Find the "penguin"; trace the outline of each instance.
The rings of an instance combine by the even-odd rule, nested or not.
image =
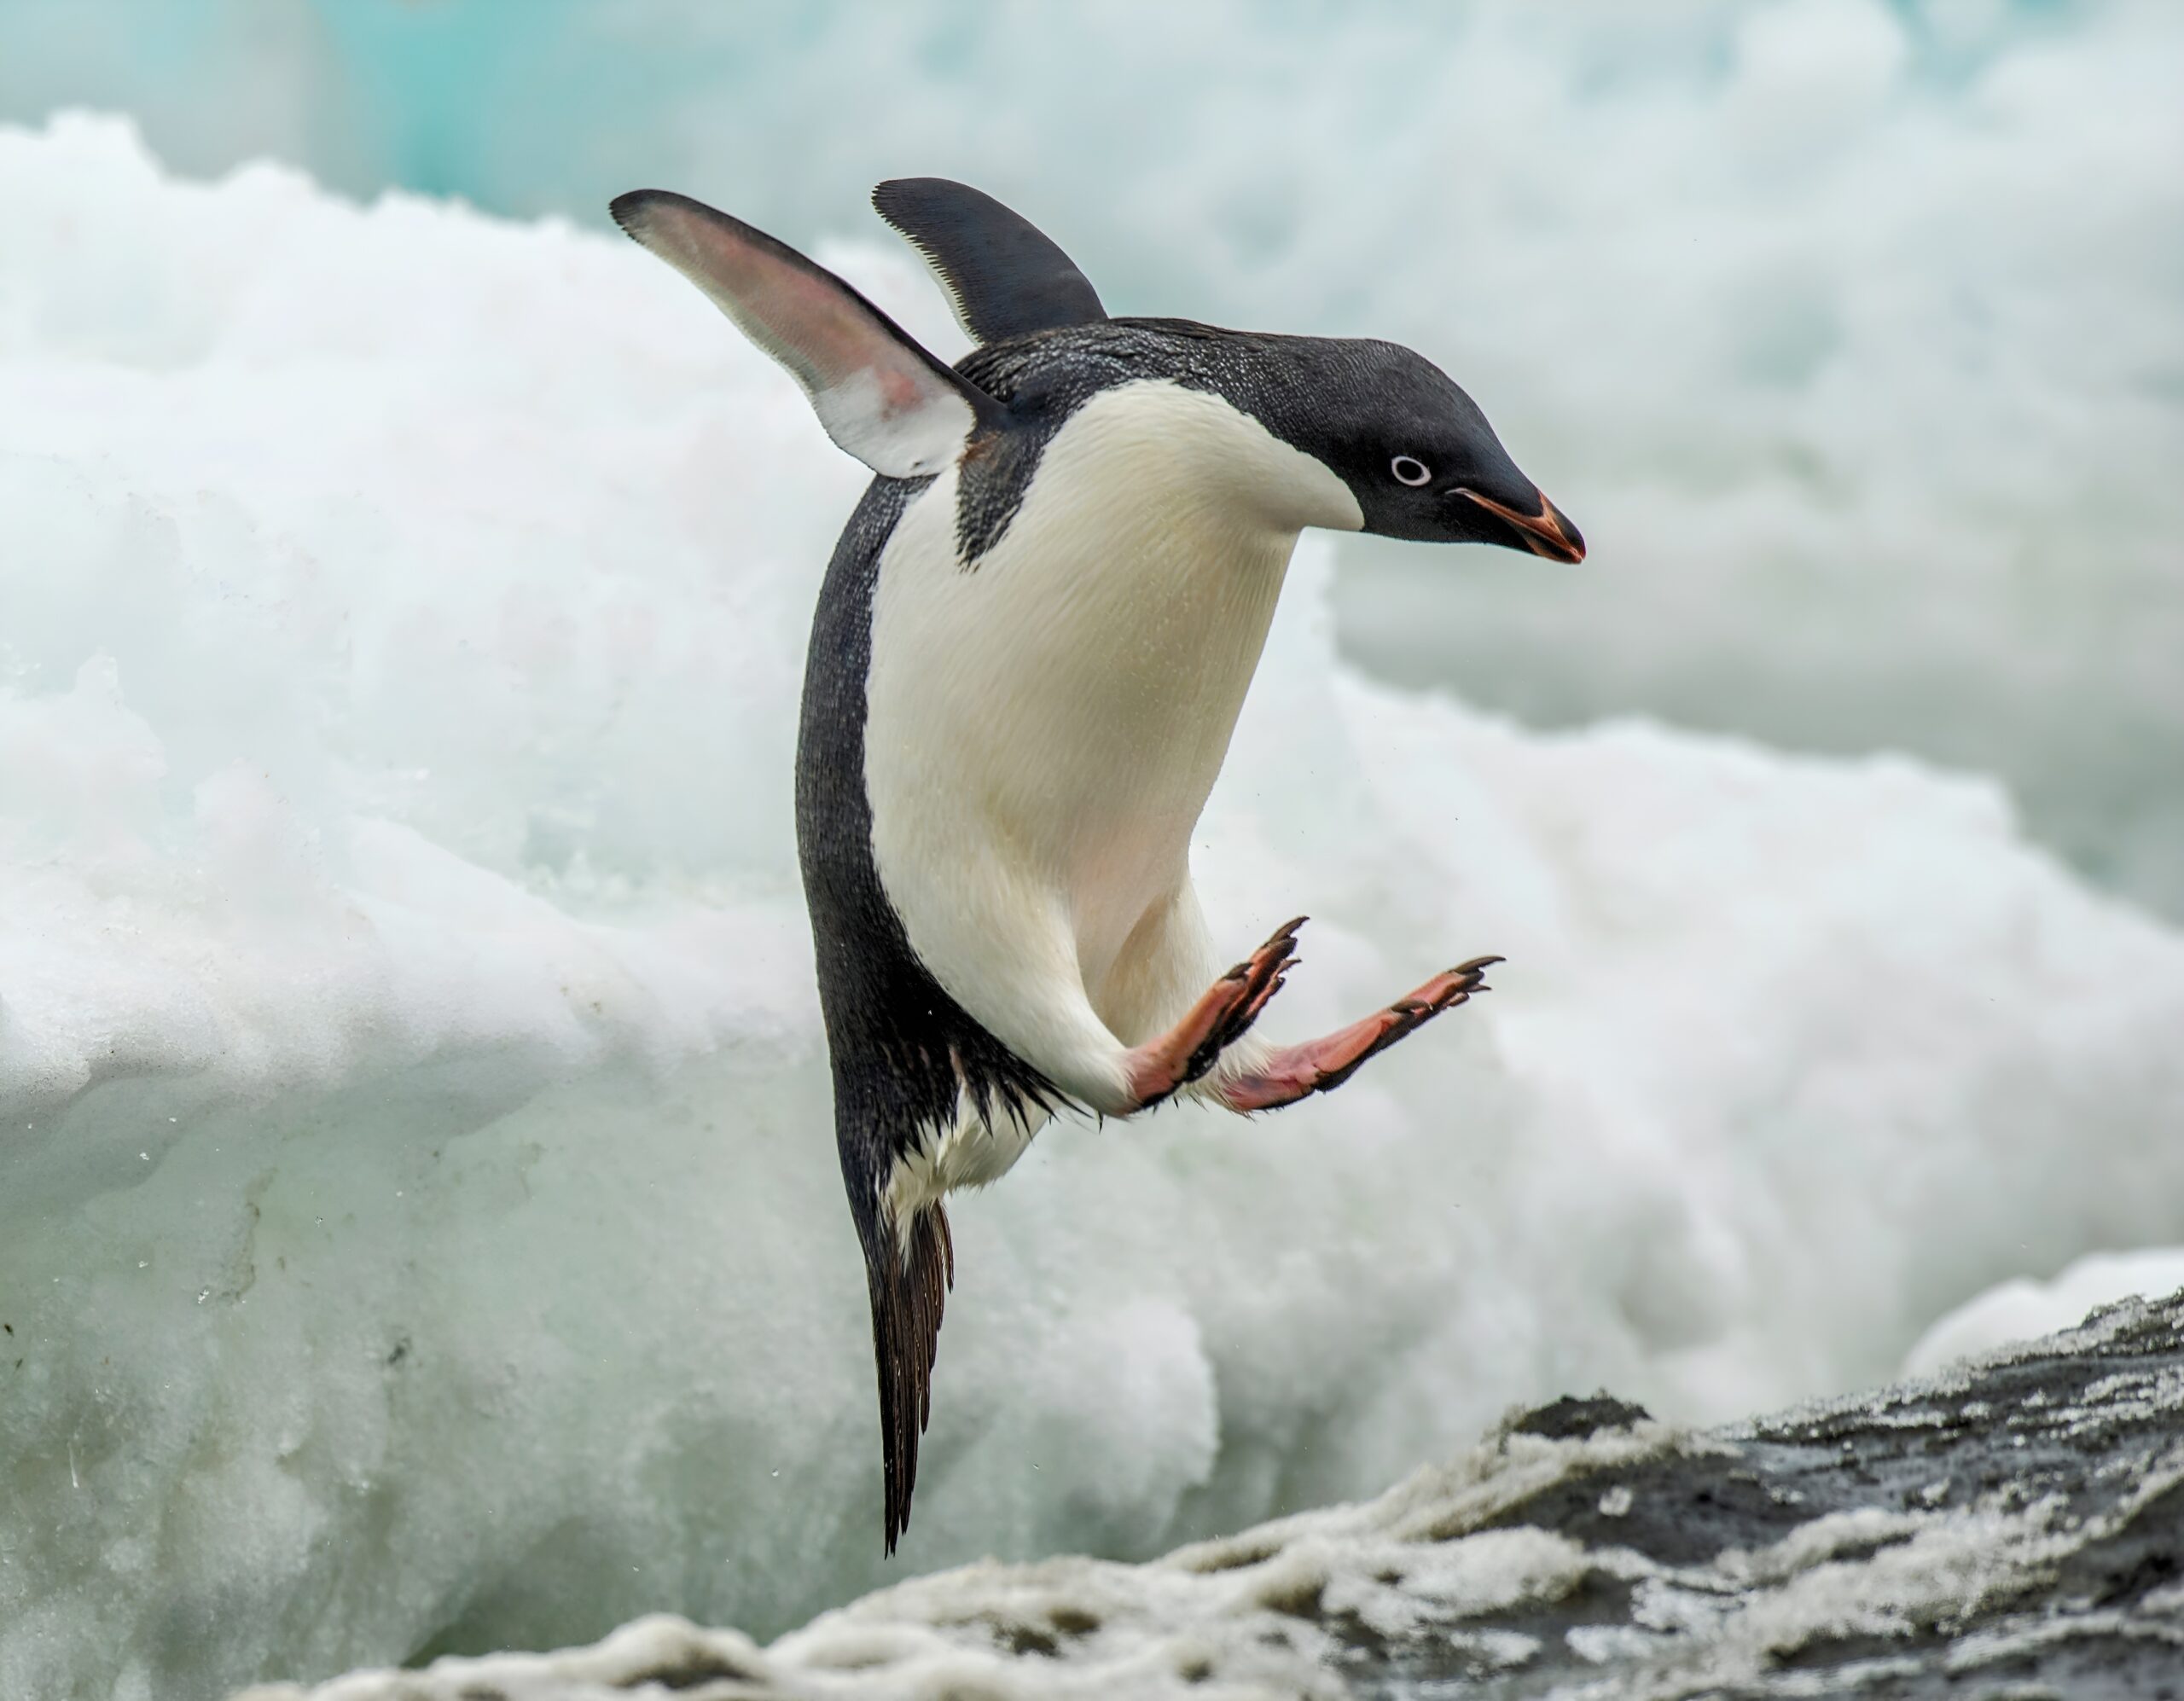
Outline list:
[[[637,189],[610,203],[621,229],[688,278],[799,382],[829,437],[874,473],[828,565],[810,637],[796,766],[796,823],[832,1076],[838,1155],[868,1280],[882,1438],[885,1553],[893,1554],[909,1520],[953,1253],[944,1198],[1001,1178],[1056,1114],[1126,1118],[1183,1096],[1252,1114],[1334,1089],[1374,1056],[1482,990],[1493,955],[1470,958],[1331,1035],[1275,1045],[1255,1025],[1295,966],[1300,916],[1228,967],[1194,894],[1188,849],[1255,671],[1296,539],[1309,526],[1432,542],[1494,543],[1568,564],[1583,559],[1580,532],[1516,466],[1474,401],[1425,357],[1391,342],[1245,333],[1177,318],[1114,317],[1064,251],[1017,213],[970,186],[929,177],[881,183],[874,206],[928,261],[975,347],[951,369],[840,278],[748,224],[675,192]]]

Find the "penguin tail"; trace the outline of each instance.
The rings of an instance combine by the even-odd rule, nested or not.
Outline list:
[[[953,1280],[952,1239],[944,1211],[937,1201],[915,1212],[905,1225],[885,1225],[867,1253],[883,1446],[886,1552],[891,1557],[907,1524],[916,1478],[920,1439],[929,1419],[931,1380],[947,1293]]]

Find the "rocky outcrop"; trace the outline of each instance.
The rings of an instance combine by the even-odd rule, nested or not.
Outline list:
[[[1364,1504],[1311,1512],[1136,1566],[1079,1559],[965,1568],[879,1591],[761,1649],[744,1636],[650,1618],[582,1652],[440,1662],[426,1672],[361,1674],[312,1689],[259,1688],[258,1701],[594,1701],[665,1690],[691,1701],[808,1697],[1788,1697],[2184,1698],[2184,1297],[2110,1307],[2075,1330],[1865,1397],[1831,1401],[1726,1430],[1679,1431],[1613,1398],[1565,1399],[1513,1419],[1472,1452]]]

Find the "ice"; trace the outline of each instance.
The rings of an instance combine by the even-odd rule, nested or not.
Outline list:
[[[309,1692],[308,1701],[608,1701],[658,1683],[747,1701],[800,1697],[1186,1698],[1519,1697],[1830,1696],[1939,1690],[2052,1695],[2157,1693],[2184,1646],[2184,1590],[2164,1581],[2184,1472],[2174,1442],[2179,1400],[2177,1314],[2136,1305],[1939,1385],[1903,1386],[1713,1434],[1678,1431],[1624,1410],[1616,1427],[1550,1438],[1519,1422],[1368,1503],[1318,1510],[1132,1567],[1077,1559],[967,1567],[876,1592],[762,1648],[741,1634],[653,1617],[590,1649],[437,1663],[423,1674],[359,1673]],[[1577,1507],[1604,1480],[1641,1507],[1636,1525],[1591,1524]],[[2103,1410],[2129,1425],[2117,1445],[2094,1449],[2064,1432],[2075,1414]],[[1972,1480],[1964,1492],[1902,1500],[1901,1485],[1939,1468]],[[2047,1397],[2003,1417],[1966,1395],[2013,1387]],[[1885,1420],[1909,1407],[1933,1420],[1911,1446],[1899,1445]],[[2123,1379],[2158,1386],[2158,1397],[2137,1408],[2113,1389]],[[280,1685],[237,1701],[307,1701],[299,1688]]]
[[[1336,1642],[1310,1619],[1346,1613],[1389,1639],[1566,1593],[1595,1559],[1577,1544],[1534,1528],[1468,1532],[1494,1512],[1584,1470],[1663,1455],[1676,1443],[1657,1425],[1643,1432],[1571,1445],[1536,1442],[1472,1449],[1447,1466],[1419,1472],[1374,1501],[1301,1514],[1234,1540],[1200,1543],[1137,1567],[1071,1558],[1024,1567],[980,1564],[889,1588],[822,1617],[761,1650],[743,1636],[655,1617],[624,1627],[600,1647],[551,1657],[515,1656],[443,1669],[416,1682],[421,1701],[456,1697],[463,1688],[502,1687],[513,1701],[603,1698],[677,1667],[744,1681],[755,1698],[817,1692],[849,1697],[978,1693],[1010,1697],[1339,1697],[1350,1693],[1327,1667]],[[385,1701],[391,1687],[385,1674],[360,1673],[314,1692],[312,1701]],[[1505,1635],[1479,1643],[1482,1659],[1521,1657],[1524,1638]],[[240,1701],[294,1701],[291,1690]],[[1393,1565],[1403,1573],[1395,1583],[1375,1578]]]
[[[1368,682],[1334,659],[1327,544],[1306,547],[1198,854],[1217,933],[1243,946],[1302,908],[1310,960],[1269,1019],[1278,1036],[1314,1032],[1476,952],[1506,953],[1494,994],[1409,1042],[1330,1100],[1255,1123],[1186,1113],[1048,1133],[1004,1186],[957,1212],[958,1268],[915,1527],[897,1566],[882,1566],[865,1294],[836,1170],[787,804],[800,637],[827,549],[860,483],[788,382],[627,242],[398,195],[359,208],[266,165],[207,186],[167,179],[123,123],[75,117],[0,147],[0,1694],[189,1701],[262,1675],[313,1675],[444,1651],[578,1641],[658,1608],[770,1636],[908,1569],[1071,1551],[1133,1557],[1386,1484],[1525,1400],[1607,1384],[1674,1419],[1711,1418],[1887,1373],[1933,1316],[2004,1276],[2171,1236],[2184,1196],[2184,938],[2029,848],[1998,786],[1894,758],[1822,762],[1628,720],[1554,736]],[[827,251],[889,310],[952,353],[940,297],[892,249]]]
[[[2017,1275],[1979,1294],[1936,1321],[1915,1343],[1905,1358],[1904,1375],[1929,1376],[1955,1362],[2064,1328],[2094,1308],[2135,1297],[2158,1298],[2184,1290],[2184,1248],[2163,1247],[2120,1253],[2098,1253],[2076,1260],[2048,1282]]]
[[[0,117],[42,118],[55,100],[128,107],[171,160],[200,171],[270,153],[357,192],[424,186],[499,211],[602,221],[608,196],[642,183],[697,192],[796,241],[870,231],[869,185],[906,171],[958,175],[1022,204],[1080,257],[1116,311],[1411,341],[1457,374],[1592,543],[1592,570],[1558,575],[1512,557],[1457,571],[1409,549],[1345,549],[1339,635],[1374,670],[1554,726],[1632,711],[1827,753],[1900,748],[2007,779],[2033,833],[2101,882],[2184,917],[2184,10],[2164,0],[1703,0],[1666,9],[1600,0],[1269,8],[1250,0],[1113,0],[1071,8],[811,0],[793,15],[694,0],[509,8],[329,3],[276,15],[252,1],[9,0],[0,51]]]

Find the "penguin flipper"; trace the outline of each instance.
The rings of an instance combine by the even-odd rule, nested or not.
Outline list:
[[[953,1278],[952,1239],[944,1210],[937,1201],[917,1211],[908,1224],[906,1249],[892,1227],[883,1229],[867,1255],[881,1422],[885,1484],[886,1551],[891,1556],[908,1522],[916,1478],[921,1437],[929,1419],[931,1379],[945,1302]]]
[[[700,202],[673,192],[643,189],[615,197],[609,210],[624,232],[691,280],[761,349],[795,376],[834,442],[880,474],[904,479],[936,473],[950,465],[973,430],[998,428],[1007,418],[1002,405],[940,362],[845,281],[764,233]]]
[[[875,209],[924,255],[944,284],[960,322],[973,339],[985,344],[1050,328],[1105,321],[1108,316],[1093,286],[1059,247],[1022,217],[979,189],[941,177],[893,179],[878,185],[872,197]]]

